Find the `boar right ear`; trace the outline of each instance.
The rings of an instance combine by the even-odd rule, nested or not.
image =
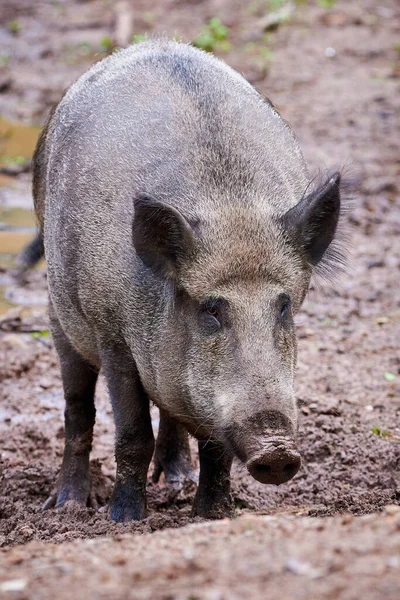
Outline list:
[[[145,197],[141,197],[135,201],[134,206],[135,211],[132,232],[133,244],[137,254],[146,266],[168,278],[175,279],[177,274],[180,262],[194,250],[194,236],[193,231],[189,223],[179,211],[171,206]]]
[[[284,215],[283,222],[285,229],[296,246],[301,249],[304,258],[307,264],[314,267],[320,262],[335,236],[340,214],[341,203],[340,196],[340,173],[335,173],[314,191],[305,197]]]

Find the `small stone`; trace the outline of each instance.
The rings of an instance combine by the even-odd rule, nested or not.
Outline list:
[[[183,555],[186,560],[189,561],[193,561],[195,554],[194,556],[194,552],[192,548],[185,548],[183,551]]]
[[[386,562],[387,566],[391,568],[396,568],[396,569],[400,568],[400,555],[393,555],[388,558]]]
[[[349,513],[347,514],[345,514],[342,518],[342,524],[346,525],[349,524],[354,521],[354,515],[353,515]]]
[[[336,51],[335,49],[331,47],[327,47],[325,50],[325,56],[329,58],[332,58],[336,56]]]
[[[13,579],[15,580],[10,580],[2,582],[0,585],[0,591],[3,592],[16,592],[23,591],[27,585],[27,581],[24,579]]]
[[[390,505],[386,505],[384,510],[387,515],[394,515],[400,513],[400,506],[396,505],[388,504]]]
[[[24,559],[24,557],[22,553],[16,552],[14,552],[7,557],[7,562],[12,565],[18,565],[22,563]]]
[[[376,323],[379,325],[381,325],[385,324],[389,322],[389,318],[385,316],[381,316],[376,319]]]
[[[40,387],[44,389],[49,389],[52,385],[51,381],[47,378],[42,378],[39,382]]]
[[[308,337],[313,337],[315,334],[314,330],[313,330],[309,328],[303,328],[299,330],[298,334],[298,338],[301,339],[310,338]]]
[[[311,565],[307,562],[302,562],[295,559],[289,559],[286,563],[285,567],[289,571],[297,575],[304,575],[309,577],[313,579],[321,577],[323,574],[320,569],[317,569]]]
[[[118,555],[114,555],[111,559],[111,564],[118,566],[119,565],[123,565],[127,563],[126,557],[120,554],[116,554]]]

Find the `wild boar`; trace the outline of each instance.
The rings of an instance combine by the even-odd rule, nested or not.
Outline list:
[[[243,77],[214,57],[186,44],[155,39],[120,51],[98,63],[72,85],[52,113],[40,139],[34,158],[34,199],[47,259],[51,327],[60,361],[65,397],[65,449],[58,487],[45,506],[62,506],[68,499],[86,505],[91,497],[89,460],[95,416],[94,391],[100,368],[108,383],[116,427],[116,483],[110,503],[111,517],[118,522],[146,517],[146,479],[154,451],[155,482],[163,470],[167,481],[177,485],[192,474],[187,432],[199,439],[200,477],[192,514],[204,517],[221,517],[231,512],[230,473],[233,456],[237,456],[259,482],[279,485],[293,477],[300,467],[300,456],[296,446],[297,412],[293,386],[297,345],[293,317],[303,302],[314,269],[332,261],[335,235],[341,211],[339,172],[327,173],[318,185],[312,183],[295,135],[270,102],[260,95]],[[150,417],[150,401],[160,408],[160,428],[155,444]]]

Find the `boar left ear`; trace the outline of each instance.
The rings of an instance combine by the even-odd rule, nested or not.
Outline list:
[[[315,267],[321,260],[334,238],[340,214],[340,173],[335,173],[313,192],[306,196],[283,216],[283,224],[290,237],[298,247],[300,247],[308,264]]]
[[[179,211],[171,206],[142,196],[134,202],[134,219],[132,229],[133,244],[137,254],[146,266],[150,267],[154,271],[168,278],[176,278],[180,262],[194,250],[194,236],[193,231],[189,223]]]

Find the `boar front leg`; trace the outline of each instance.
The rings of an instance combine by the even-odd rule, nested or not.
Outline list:
[[[113,410],[116,432],[115,454],[117,466],[116,481],[110,504],[110,514],[112,519],[117,522],[124,522],[143,519],[147,516],[146,487],[147,475],[154,448],[154,438],[151,423],[149,404],[149,400],[142,386],[135,363],[128,349],[117,348],[113,347],[102,352],[102,363],[107,381]]]
[[[194,501],[192,511],[192,516],[199,516],[205,518],[216,519],[231,516],[233,512],[233,503],[230,492],[230,473],[233,456],[222,444],[209,440],[207,441],[199,441],[200,475],[198,489]]]
[[[166,482],[177,488],[182,488],[185,480],[196,481],[196,477],[192,468],[188,434],[184,427],[168,416],[164,410],[160,409],[160,422],[155,449],[154,462],[154,471],[152,477],[153,482],[158,482],[162,472],[164,472]]]

